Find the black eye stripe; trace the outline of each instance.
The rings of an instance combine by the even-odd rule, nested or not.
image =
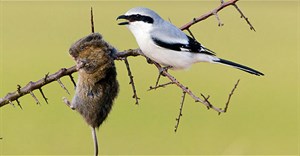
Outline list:
[[[128,20],[131,22],[138,21],[142,21],[147,23],[151,23],[151,25],[154,21],[153,18],[152,18],[149,16],[142,15],[138,14],[136,14],[128,16]]]

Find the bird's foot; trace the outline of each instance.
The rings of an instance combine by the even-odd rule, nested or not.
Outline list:
[[[159,70],[159,75],[166,76],[164,73],[165,72],[169,71],[167,70],[173,68],[172,66],[164,66],[166,67],[161,67]]]
[[[148,64],[153,64],[155,62],[149,58],[145,56]]]
[[[159,69],[159,73],[155,86],[156,88],[158,86],[159,82],[161,76],[167,76],[163,73],[165,72],[169,71],[167,70],[174,67],[170,66],[164,66],[166,67],[162,67]]]

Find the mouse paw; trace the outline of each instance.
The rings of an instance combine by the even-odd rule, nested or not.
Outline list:
[[[71,102],[65,97],[62,98],[62,99],[64,103],[68,106],[73,110],[76,108],[71,104]]]

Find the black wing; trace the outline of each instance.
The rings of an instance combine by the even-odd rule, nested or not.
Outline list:
[[[188,44],[176,43],[171,43],[165,42],[157,38],[153,37],[152,38],[153,41],[159,46],[169,49],[177,51],[187,52],[196,53],[200,53],[210,55],[215,55],[215,52],[214,52],[203,46],[198,42],[192,38],[187,35],[186,35],[189,41],[188,40]]]

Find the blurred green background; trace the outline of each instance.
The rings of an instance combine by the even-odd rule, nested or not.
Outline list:
[[[238,1],[238,5],[250,20],[258,32],[250,31],[249,27],[233,7],[228,7],[218,14],[225,25],[219,28],[214,16],[190,28],[196,38],[207,47],[217,52],[218,56],[250,66],[265,73],[265,77],[258,77],[224,66],[202,63],[196,64],[190,69],[186,71],[170,71],[174,76],[198,95],[202,93],[211,96],[211,102],[222,108],[236,80],[242,79],[232,99],[228,113],[218,116],[216,112],[206,109],[202,104],[194,102],[190,97],[186,98],[182,118],[178,132],[174,134],[175,119],[178,115],[182,91],[174,86],[154,91],[147,91],[150,85],[154,85],[157,75],[157,69],[152,65],[148,65],[143,57],[129,58],[139,97],[141,97],[140,105],[135,105],[124,62],[116,61],[120,86],[120,92],[112,111],[105,123],[99,128],[98,135],[101,156],[115,154],[120,155],[185,155],[189,154],[198,155],[299,155],[299,48],[300,8],[299,1],[244,1]],[[117,16],[123,14],[132,7],[141,6],[148,7],[158,12],[163,18],[171,20],[173,24],[180,26],[194,18],[207,12],[219,5],[219,0],[211,1],[97,1],[90,2],[76,1],[53,2],[49,1],[0,1],[0,97],[4,97],[9,92],[16,90],[17,83],[24,87],[29,81],[35,81],[43,77],[48,72],[53,73],[62,67],[69,67],[75,65],[68,53],[69,46],[78,39],[90,33],[90,7],[94,7],[95,30],[103,35],[106,40],[120,50],[137,47],[134,37],[125,27],[118,26],[115,20]],[[56,155],[77,154],[84,155],[93,154],[93,144],[90,129],[78,113],[72,111],[62,103],[61,97],[65,96],[71,99],[74,91],[69,78],[61,79],[72,93],[71,97],[55,82],[42,88],[49,99],[49,105],[44,102],[39,92],[35,92],[42,104],[37,106],[31,96],[24,96],[20,100],[24,110],[7,105],[0,108],[0,145],[0,155],[39,154]],[[167,82],[165,78],[162,82]]]

